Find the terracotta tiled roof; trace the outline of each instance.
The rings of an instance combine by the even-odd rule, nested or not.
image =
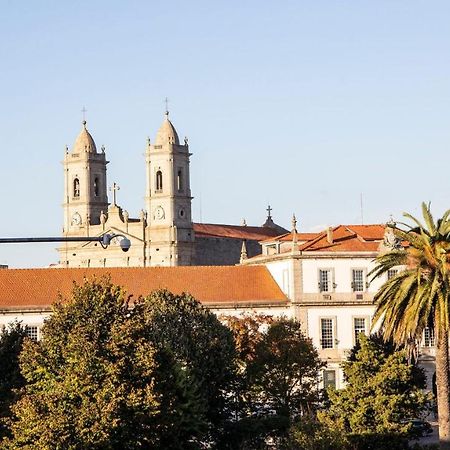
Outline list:
[[[193,226],[196,237],[218,237],[261,241],[270,237],[274,237],[278,235],[278,231],[274,229],[267,227],[243,226],[219,224],[212,224],[194,223]]]
[[[379,224],[373,224],[371,225],[346,225],[346,229],[347,228],[355,232],[365,240],[382,240],[384,237],[385,229],[385,225]]]
[[[343,252],[356,252],[360,251],[369,252],[377,252],[384,235],[384,225],[342,225],[332,228],[332,243],[328,243],[327,231],[320,233],[316,238],[299,246],[301,251],[320,251]]]
[[[217,304],[224,303],[234,304],[259,302],[260,303],[285,303],[287,299],[265,266],[192,266],[187,267],[118,268],[19,269],[8,269],[0,270],[0,309],[46,308],[57,299],[59,292],[66,298],[70,295],[74,281],[80,284],[85,280],[110,274],[112,283],[123,286],[132,297],[149,294],[153,290],[165,288],[175,293],[188,292],[201,302]]]

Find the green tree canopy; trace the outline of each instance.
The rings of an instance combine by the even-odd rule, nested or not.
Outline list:
[[[212,423],[209,414],[218,422],[222,419],[219,412],[225,402],[227,382],[233,370],[233,349],[231,333],[214,316],[191,297],[186,295],[175,296],[165,291],[155,292],[131,305],[124,290],[103,279],[74,287],[72,298],[65,302],[60,301],[54,304],[53,313],[43,328],[41,342],[26,342],[20,357],[21,369],[27,383],[18,402],[13,406],[14,418],[10,424],[12,438],[5,442],[5,448],[42,450],[51,448],[64,450],[161,448],[170,449],[202,448],[210,439]]]
[[[146,335],[156,348],[159,365],[156,389],[160,395],[161,407],[160,419],[168,431],[162,434],[163,448],[188,448],[189,434],[194,448],[199,448],[201,441],[193,439],[192,428],[196,429],[201,440],[214,442],[222,436],[223,429],[230,416],[230,394],[235,376],[236,355],[232,333],[226,326],[222,325],[215,315],[189,295],[174,295],[167,291],[157,291],[136,303],[133,314],[137,320],[142,322],[142,333]],[[196,417],[195,426],[186,422],[187,417]]]
[[[20,371],[19,362],[19,355],[22,349],[23,343],[26,338],[26,332],[24,327],[18,322],[13,322],[7,326],[3,326],[0,332],[0,441],[7,433],[7,428],[4,421],[10,416],[10,408],[17,396],[16,391],[24,385],[25,381]]]
[[[283,442],[292,419],[311,411],[317,403],[318,397],[317,379],[319,370],[323,365],[310,339],[306,338],[301,329],[301,324],[297,321],[283,318],[277,319],[257,315],[239,318],[231,317],[225,319],[234,334],[238,356],[239,373],[235,394],[235,423],[230,428],[228,437],[220,448],[241,449],[249,449],[266,448],[267,438],[279,446]]]
[[[297,416],[305,414],[313,410],[318,398],[317,378],[319,371],[324,365],[319,358],[318,353],[311,340],[304,335],[300,322],[290,319],[281,318],[271,323],[261,339],[256,346],[255,357],[248,366],[248,370],[253,381],[253,388],[258,392],[261,406],[274,410],[278,413],[291,419]]]
[[[22,371],[27,382],[22,397],[13,407],[15,418],[11,425],[13,436],[9,448],[40,449],[84,449],[88,448],[109,449],[120,448],[129,449],[156,444],[157,438],[154,428],[154,419],[159,411],[159,403],[154,393],[154,349],[150,342],[137,336],[127,320],[128,302],[124,291],[105,280],[74,287],[72,298],[66,303],[59,301],[53,306],[53,313],[43,326],[41,342],[26,342],[20,358]]]
[[[425,378],[421,369],[409,363],[405,351],[393,351],[392,347],[387,347],[378,339],[371,339],[364,335],[360,335],[358,347],[350,359],[342,364],[347,385],[342,389],[338,390],[329,389],[329,408],[318,413],[319,421],[333,430],[339,430],[345,435],[363,436],[368,435],[386,436],[405,435],[409,426],[402,423],[402,419],[416,417],[426,412],[429,406],[430,397],[422,390],[425,386]]]

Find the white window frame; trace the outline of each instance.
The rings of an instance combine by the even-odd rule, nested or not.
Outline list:
[[[370,327],[370,318],[369,316],[355,315],[357,316],[352,316],[352,327],[353,345],[356,345],[357,341],[355,322],[358,318],[364,320],[365,324],[364,333],[366,335],[368,335]]]
[[[427,348],[431,348],[435,347],[436,343],[435,331],[428,327],[426,327],[423,332],[422,341],[422,347]],[[425,335],[428,334],[428,337]],[[427,339],[428,341],[428,346],[427,343]]]
[[[358,267],[354,267],[352,268],[351,269],[351,291],[355,293],[362,293],[366,292],[368,288],[367,275],[367,270],[366,268]],[[355,287],[356,282],[354,280],[354,274],[357,270],[362,272],[362,290],[356,290]]]
[[[39,341],[40,339],[40,326],[36,324],[26,324],[25,327],[26,334],[31,340],[35,341]],[[32,332],[28,332],[32,329],[36,329],[35,336],[36,336],[34,340],[34,338],[35,337],[31,336],[35,334]]]
[[[399,273],[399,269],[395,268],[390,268],[386,273],[386,277],[387,281],[388,281],[394,277]]]
[[[335,282],[334,269],[329,267],[321,267],[317,269],[318,291],[321,293],[331,293],[335,291]],[[323,289],[321,278],[321,273],[324,272],[328,272],[329,276],[328,283],[328,289],[326,290]]]
[[[319,339],[320,349],[323,350],[329,350],[337,348],[338,343],[337,336],[336,316],[321,316],[323,317],[319,317]],[[331,347],[323,347],[323,334],[322,321],[325,320],[331,320],[331,330],[332,334],[331,339]]]
[[[337,371],[336,369],[328,368],[324,368],[322,372],[322,381],[323,387],[325,390],[328,386],[332,386],[335,390],[337,387]],[[327,383],[327,385],[326,386],[325,379],[325,373],[334,373],[334,383]]]

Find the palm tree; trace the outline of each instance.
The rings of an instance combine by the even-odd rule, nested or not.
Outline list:
[[[422,202],[423,224],[409,214],[403,214],[412,224],[388,224],[398,245],[393,245],[391,250],[377,257],[376,266],[372,272],[374,278],[397,266],[406,268],[387,281],[375,295],[376,310],[373,322],[374,326],[381,326],[384,339],[391,339],[398,345],[419,341],[426,326],[435,330],[436,340],[436,377],[440,448],[450,450],[449,368],[449,317],[450,283],[450,210],[444,213],[443,217],[435,222],[430,211],[430,206]]]

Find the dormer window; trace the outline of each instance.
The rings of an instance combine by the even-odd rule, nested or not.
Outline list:
[[[97,176],[94,180],[94,196],[97,197],[99,196],[99,179]]]
[[[183,170],[179,169],[177,175],[177,188],[179,192],[183,191],[183,182],[182,171]]]
[[[156,173],[156,190],[157,192],[161,192],[163,188],[162,172],[159,169]]]
[[[73,182],[73,197],[75,198],[79,198],[80,196],[80,182],[78,178],[75,178]]]

